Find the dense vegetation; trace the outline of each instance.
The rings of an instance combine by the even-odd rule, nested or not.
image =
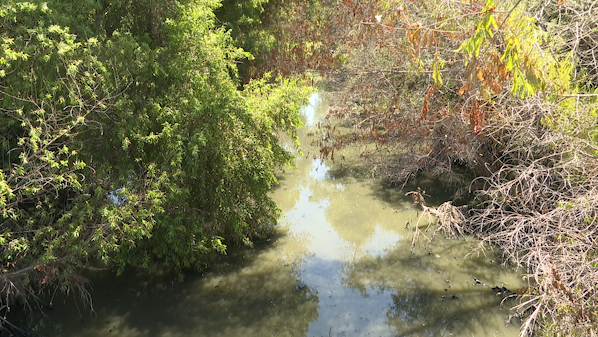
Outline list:
[[[0,309],[3,317],[14,305],[29,307],[40,292],[77,291],[86,304],[90,301],[85,279],[77,272],[101,263],[121,269],[127,266],[153,267],[163,263],[179,271],[185,268],[201,269],[231,244],[250,244],[256,238],[267,234],[276,222],[279,211],[268,194],[276,180],[275,168],[292,163],[292,157],[278,141],[283,133],[295,139],[299,121],[299,108],[307,97],[307,88],[295,80],[269,77],[250,81],[239,91],[236,62],[252,56],[236,46],[229,30],[214,16],[220,2],[208,0],[168,1],[55,0],[23,2],[8,0],[0,6],[0,141],[2,154],[0,172]]]
[[[501,248],[506,265],[516,266],[525,271],[528,286],[515,294],[521,301],[513,314],[522,318],[522,334],[598,336],[598,126],[598,7],[591,0],[491,1],[407,0],[363,1],[296,2],[289,6],[281,24],[287,26],[276,49],[266,58],[289,72],[317,68],[329,81],[329,89],[338,91],[339,102],[330,111],[330,122],[317,138],[324,158],[341,158],[340,151],[347,146],[368,144],[362,156],[370,160],[373,175],[386,177],[390,184],[402,185],[422,174],[447,177],[456,182],[466,182],[472,172],[478,177],[470,186],[455,194],[455,200],[436,209],[425,208],[440,219],[440,227],[450,236],[472,235]],[[461,196],[473,192],[474,201],[464,206]]]
[[[298,107],[305,93],[294,80],[251,79],[270,70],[287,75],[317,70],[339,98],[319,136],[322,157],[334,160],[345,147],[368,145],[362,156],[370,161],[373,175],[385,177],[390,184],[402,185],[422,174],[448,177],[459,184],[473,173],[479,178],[440,208],[424,208],[439,218],[439,227],[449,236],[473,235],[502,249],[505,264],[523,269],[529,285],[515,294],[520,301],[513,314],[523,319],[522,334],[598,336],[598,90],[598,9],[593,0],[467,0],[440,0],[222,1],[199,0],[175,1],[57,1],[8,2],[0,7],[0,90],[2,165],[0,169],[0,262],[2,266],[0,310],[8,310],[18,296],[25,302],[43,289],[79,288],[86,302],[85,280],[76,271],[101,261],[122,268],[128,265],[151,267],[163,262],[177,269],[204,267],[215,252],[223,252],[230,243],[246,243],[267,232],[276,219],[276,207],[266,195],[275,180],[274,167],[290,163],[290,155],[278,144],[279,132],[295,137]],[[464,206],[460,196],[471,193],[475,199]]]

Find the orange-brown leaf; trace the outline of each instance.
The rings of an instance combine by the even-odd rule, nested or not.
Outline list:
[[[480,71],[482,70],[478,71],[477,76],[477,78],[481,81],[485,80],[484,79],[484,75],[482,71]]]

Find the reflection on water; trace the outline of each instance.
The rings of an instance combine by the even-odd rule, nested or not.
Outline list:
[[[319,94],[313,94],[309,100],[309,106],[302,108],[301,112],[303,119],[305,127],[308,128],[315,126],[316,119],[318,111],[317,110],[321,104],[322,100]]]
[[[285,215],[275,238],[255,249],[243,249],[233,252],[204,275],[188,275],[183,283],[174,282],[171,276],[147,276],[130,274],[116,278],[110,275],[94,276],[96,315],[80,314],[70,300],[64,302],[56,300],[53,310],[47,311],[47,316],[33,319],[34,330],[48,336],[153,336],[157,337],[198,336],[518,336],[518,327],[504,325],[510,303],[500,306],[501,298],[494,295],[489,286],[474,285],[474,276],[491,286],[503,285],[514,290],[522,285],[519,277],[500,268],[493,260],[493,256],[467,256],[476,242],[422,239],[412,254],[411,239],[419,216],[401,191],[382,188],[372,182],[333,174],[325,163],[300,156],[297,160],[298,171],[283,174],[273,196]],[[303,136],[319,122],[321,98],[313,95],[309,106],[302,110],[305,126]]]
[[[493,261],[493,256],[466,256],[478,243],[437,239],[428,244],[425,240],[411,253],[412,233],[420,214],[411,208],[411,204],[402,191],[381,188],[371,182],[348,177],[337,178],[329,173],[329,168],[318,160],[298,159],[298,172],[285,175],[281,189],[276,191],[275,198],[285,213],[284,225],[287,230],[287,237],[302,238],[298,244],[304,248],[302,263],[298,264],[298,278],[317,295],[319,302],[317,319],[309,322],[308,336],[518,336],[518,326],[505,326],[508,309],[500,306],[501,298],[496,296],[488,286],[474,285],[474,278],[482,279],[491,286],[504,284],[514,289],[523,285],[517,275],[505,271]],[[318,123],[318,113],[308,108],[303,111],[310,126]],[[427,185],[428,194],[434,194]]]

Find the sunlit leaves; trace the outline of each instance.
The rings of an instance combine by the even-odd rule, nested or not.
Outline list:
[[[67,2],[55,1],[49,5],[28,3],[0,6],[0,79],[2,86],[0,107],[6,112],[0,119],[3,160],[0,170],[0,216],[5,225],[0,230],[0,250],[6,253],[0,259],[8,274],[37,264],[36,271],[48,271],[47,264],[66,266],[71,270],[91,261],[103,261],[123,268],[128,265],[151,267],[164,262],[178,270],[204,267],[214,254],[224,253],[233,244],[250,244],[253,238],[268,233],[277,219],[278,209],[268,195],[276,180],[274,172],[278,166],[292,164],[292,157],[278,141],[285,134],[296,140],[296,128],[300,125],[299,107],[308,94],[302,82],[293,80],[268,78],[250,83],[242,93],[235,80],[237,60],[252,57],[234,45],[230,32],[216,26],[213,10],[219,5],[218,1],[152,2],[140,7],[133,3],[107,1],[102,15],[97,16],[93,4],[74,10]],[[252,8],[259,12],[263,1],[250,1]],[[242,24],[250,23],[248,18],[240,18]]]
[[[433,71],[432,76],[434,82],[437,87],[441,87],[443,83],[440,70],[444,67],[444,62],[436,57],[434,62],[432,66]]]
[[[472,37],[461,44],[457,51],[461,51],[462,50],[466,52],[470,58],[475,56],[478,59],[483,44],[486,40],[494,38],[493,29],[498,29],[497,23],[493,13],[494,9],[494,2],[491,0],[487,0],[481,19],[477,23],[474,35]]]

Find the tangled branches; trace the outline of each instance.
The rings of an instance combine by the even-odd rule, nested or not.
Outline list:
[[[484,129],[491,135],[502,135],[497,141],[505,141],[503,155],[500,159],[499,168],[484,180],[486,187],[477,191],[477,203],[475,207],[465,206],[459,208],[446,204],[429,212],[438,217],[441,229],[451,235],[472,235],[501,248],[505,263],[509,262],[526,271],[529,287],[516,309],[526,313],[527,318],[522,330],[522,335],[541,328],[544,332],[557,335],[572,335],[577,332],[585,336],[598,336],[598,202],[598,167],[596,163],[597,145],[575,135],[541,129],[540,118],[545,117],[547,105],[538,103],[509,111],[511,123],[491,124]]]
[[[558,36],[564,42],[559,47],[563,49],[552,51],[560,53],[567,52],[572,52],[578,61],[578,65],[576,76],[582,77],[585,76],[594,86],[598,86],[598,50],[595,49],[598,44],[598,32],[595,28],[598,24],[598,4],[592,0],[561,1],[555,0],[544,0],[538,2],[531,10],[536,13],[536,19],[539,25]]]
[[[58,290],[64,291],[67,295],[73,293],[84,307],[93,310],[90,281],[86,278],[74,272],[71,267],[65,264],[65,258],[56,261],[21,269],[0,275],[0,320],[0,333],[6,330],[10,336],[28,336],[26,333],[6,319],[8,313],[20,306],[28,312],[32,312],[35,306],[42,310],[47,305],[51,307],[55,296]],[[49,301],[46,305],[42,299],[43,295],[50,295]]]
[[[560,1],[554,0],[390,1],[386,2],[345,0],[328,2],[328,21],[334,28],[329,35],[320,36],[326,55],[334,59],[332,72],[324,73],[338,92],[339,100],[329,114],[330,119],[338,119],[340,127],[326,125],[318,139],[322,157],[334,159],[334,153],[350,145],[364,145],[361,155],[372,164],[374,174],[386,177],[393,183],[403,183],[424,172],[428,175],[460,175],[456,167],[464,168],[479,177],[470,190],[477,196],[474,203],[460,209],[450,204],[424,210],[439,218],[440,226],[450,236],[473,235],[502,249],[505,260],[527,271],[529,286],[518,308],[526,319],[521,335],[541,331],[557,335],[598,335],[598,292],[597,230],[598,216],[598,130],[596,126],[598,87],[598,7],[593,0]]]

